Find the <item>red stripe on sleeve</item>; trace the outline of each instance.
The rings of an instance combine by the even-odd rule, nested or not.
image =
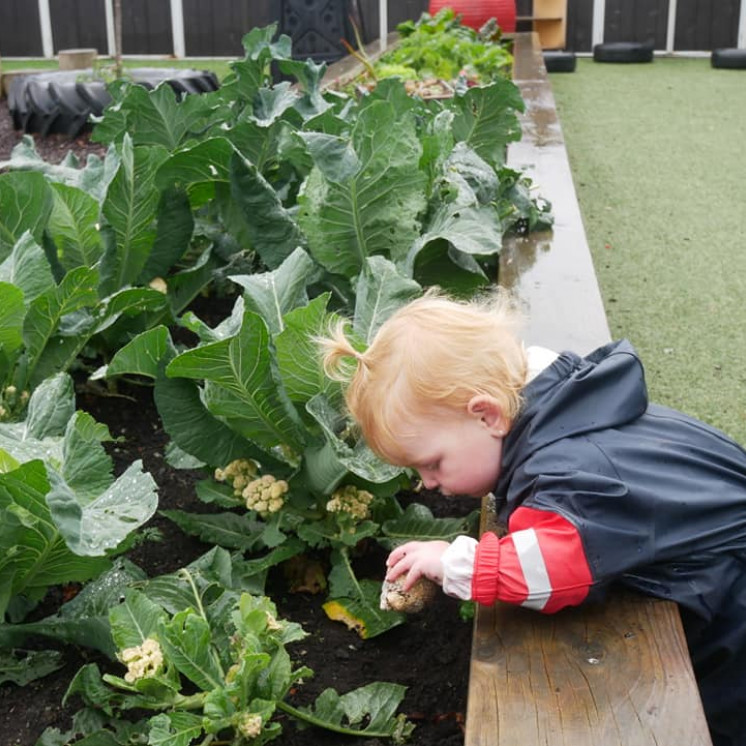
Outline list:
[[[544,613],[553,613],[566,606],[579,605],[587,596],[593,581],[580,534],[572,523],[557,513],[526,507],[519,507],[511,516],[508,523],[510,532],[531,528],[535,529],[551,586],[551,596],[543,610]]]
[[[522,506],[514,512],[509,521],[509,533],[500,540],[492,533],[485,533],[477,546],[472,583],[472,599],[483,604],[493,604],[497,599],[508,603],[530,605],[534,608],[540,608],[543,613],[553,613],[566,606],[579,605],[587,596],[593,579],[578,531],[570,521],[555,513]],[[527,542],[521,542],[522,550],[518,551],[511,535],[520,531],[529,531],[536,536],[532,549],[526,549]]]

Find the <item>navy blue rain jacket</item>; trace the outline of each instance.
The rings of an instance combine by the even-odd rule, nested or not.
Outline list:
[[[504,441],[501,473],[496,489],[498,517],[513,533],[534,524],[550,526],[547,543],[538,542],[545,554],[547,583],[576,567],[577,556],[565,556],[551,537],[563,537],[564,546],[570,546],[573,538],[557,524],[565,525],[576,540],[575,554],[584,556],[588,585],[575,600],[559,601],[559,606],[595,597],[612,582],[679,604],[695,671],[715,743],[746,745],[746,451],[720,431],[674,410],[648,403],[643,367],[631,345],[625,341],[604,346],[585,358],[566,352],[524,388],[524,406]],[[568,584],[585,585],[582,574],[574,569]],[[510,563],[509,552],[503,547],[505,562]]]

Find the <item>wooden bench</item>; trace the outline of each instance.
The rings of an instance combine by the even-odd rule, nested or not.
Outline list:
[[[606,603],[569,609],[550,616],[504,604],[478,608],[474,628],[464,746],[705,746],[711,742],[676,605],[620,591],[612,593]],[[556,221],[552,234],[508,240],[501,256],[500,284],[512,289],[524,304],[528,319],[525,341],[558,350],[572,349],[583,354],[610,340],[610,335],[576,198],[554,101],[535,34],[516,34],[514,77],[526,103],[522,140],[508,148],[508,165],[526,172],[535,182],[541,195],[551,200]],[[486,500],[482,513],[482,530],[495,529],[495,518]]]

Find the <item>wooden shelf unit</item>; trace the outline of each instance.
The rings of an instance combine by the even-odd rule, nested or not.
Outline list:
[[[531,22],[533,30],[537,32],[542,49],[564,49],[566,44],[567,6],[567,0],[533,0],[532,14],[528,16],[517,16],[517,21]]]

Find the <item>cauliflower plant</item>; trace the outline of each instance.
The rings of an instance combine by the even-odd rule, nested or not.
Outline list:
[[[258,471],[258,463],[251,459],[236,459],[228,464],[224,469],[215,469],[214,477],[217,481],[224,482],[229,482],[233,488],[235,497],[242,497],[243,492],[249,482],[255,478]]]
[[[263,721],[261,715],[245,712],[241,712],[237,718],[236,728],[241,735],[247,739],[253,739],[258,737],[262,733]]]
[[[285,496],[289,489],[288,484],[285,480],[278,480],[272,475],[267,474],[252,481],[244,488],[242,495],[246,502],[246,507],[257,512],[264,518],[273,513],[277,512],[284,506]]]
[[[373,494],[368,491],[360,489],[352,485],[346,485],[336,490],[332,495],[326,506],[327,511],[334,513],[346,513],[358,520],[363,520],[369,517],[370,513],[370,505],[374,499]]]
[[[158,641],[152,638],[146,638],[140,646],[123,649],[118,656],[121,662],[127,665],[128,670],[124,677],[125,681],[132,683],[138,680],[154,676],[162,669],[164,661],[163,654]]]

